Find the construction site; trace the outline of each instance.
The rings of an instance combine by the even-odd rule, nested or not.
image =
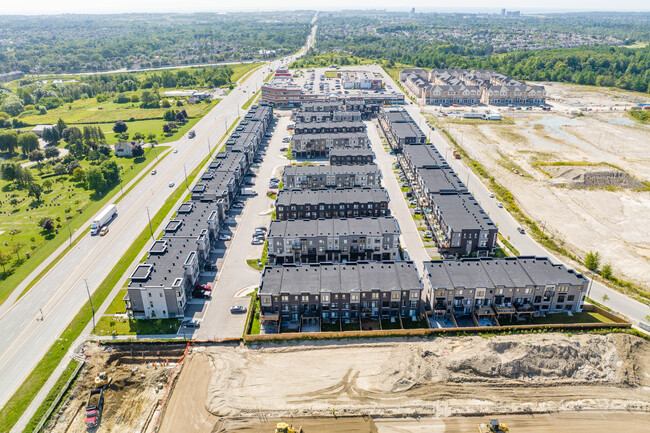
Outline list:
[[[517,205],[548,234],[568,250],[583,258],[590,251],[599,251],[603,262],[611,264],[615,275],[646,287],[650,284],[650,249],[646,240],[650,234],[647,222],[650,218],[650,161],[647,144],[650,140],[650,127],[631,118],[627,111],[639,98],[636,93],[554,83],[547,88],[554,111],[504,110],[504,121],[478,121],[451,114],[443,115],[429,107],[424,110],[429,119],[449,132],[463,149],[515,197]]]
[[[476,432],[478,423],[497,417],[512,427],[510,431],[588,431],[580,428],[584,425],[623,428],[628,432],[644,431],[650,421],[650,343],[638,337],[620,333],[571,335],[561,333],[427,339],[346,340],[192,346],[185,357],[183,345],[164,347],[146,345],[87,346],[86,354],[90,355],[78,380],[50,424],[49,432],[86,432],[88,394],[98,387],[98,379],[111,382],[104,386],[104,409],[98,426],[92,431],[130,432],[273,432],[277,422],[286,422],[291,432]],[[523,430],[512,430],[517,425],[525,426]],[[557,428],[560,426],[575,425],[576,428]]]

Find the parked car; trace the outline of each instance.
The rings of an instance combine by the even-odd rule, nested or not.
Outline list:
[[[282,152],[283,152],[287,151],[287,147],[283,147],[279,150]]]
[[[206,290],[211,290],[211,286],[208,284],[197,284],[195,287],[195,289]]]
[[[290,137],[284,137],[282,140],[283,143],[289,143],[290,141]]]
[[[432,237],[432,232],[428,230],[424,232],[424,236],[427,237]]]
[[[200,326],[199,322],[195,320],[191,319],[186,319],[181,322],[181,327],[192,328],[199,328]]]
[[[280,180],[279,178],[273,177],[274,178],[270,178],[270,182],[278,183]]]
[[[518,233],[525,234],[525,229],[523,227],[519,227],[516,229],[520,232]]]
[[[206,298],[206,299],[211,297],[211,291],[207,291],[195,289],[192,293],[192,297],[197,298]]]
[[[243,306],[232,306],[231,309],[231,313],[235,314],[239,313],[243,313],[247,312],[247,307]]]
[[[245,185],[250,186],[252,186],[256,184],[252,181],[250,180],[246,180],[248,181],[245,181]]]
[[[231,240],[231,237],[232,236],[223,234],[224,235],[219,235],[218,239],[222,241],[227,241]]]
[[[100,236],[104,236],[108,233],[109,229],[109,227],[107,226],[103,226],[105,227],[102,227],[99,233]]]
[[[271,138],[272,136],[272,134],[270,133],[265,133],[265,138]]]
[[[264,241],[260,239],[256,238],[255,238],[251,241],[251,245],[260,245],[264,244]]]
[[[256,228],[256,231],[263,231],[265,232],[269,229],[265,226],[261,226]]]
[[[244,204],[241,202],[236,202],[231,206],[236,209],[240,209],[244,208]]]

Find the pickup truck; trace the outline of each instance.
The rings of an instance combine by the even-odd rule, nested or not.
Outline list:
[[[103,390],[100,388],[91,391],[88,400],[86,408],[86,427],[90,429],[98,426],[100,422],[103,406]]]
[[[453,157],[456,159],[461,159],[461,156],[459,152],[457,151],[453,151]]]

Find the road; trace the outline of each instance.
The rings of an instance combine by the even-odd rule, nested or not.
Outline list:
[[[0,314],[0,408],[4,405],[88,299],[85,282],[87,281],[90,293],[94,292],[139,234],[148,225],[148,214],[153,215],[158,211],[174,189],[167,186],[170,182],[181,185],[187,175],[207,156],[209,149],[215,146],[230,124],[245,112],[240,108],[261,85],[265,76],[280,66],[294,60],[304,53],[313,42],[316,27],[315,25],[306,45],[299,53],[273,62],[256,70],[195,125],[196,137],[191,140],[185,137],[171,144],[179,152],[168,156],[156,167],[157,174],[145,176],[142,180],[118,205],[118,217],[111,222],[109,234],[104,237],[86,236],[63,258],[25,295]]]
[[[213,294],[199,329],[195,331],[194,338],[202,339],[241,338],[246,315],[234,315],[229,312],[232,305],[248,306],[251,299],[240,292],[259,286],[261,273],[246,264],[246,260],[261,258],[263,245],[251,245],[252,236],[256,227],[264,226],[268,227],[271,220],[271,213],[274,201],[266,196],[271,176],[280,178],[283,167],[291,163],[280,149],[288,144],[282,143],[282,138],[290,136],[286,128],[290,122],[289,112],[285,112],[278,119],[268,147],[254,179],[255,184],[253,188],[257,195],[246,200],[241,214],[235,216],[236,225],[230,228],[232,232],[232,238],[228,243],[225,255],[217,264],[219,270],[214,284]]]
[[[527,234],[520,234],[517,229],[521,226],[508,211],[497,206],[497,200],[489,196],[490,192],[478,177],[469,169],[464,160],[457,160],[451,157],[453,149],[438,130],[432,131],[427,125],[419,106],[412,104],[407,104],[406,109],[438,150],[446,159],[481,205],[497,225],[501,234],[518,250],[521,255],[531,255],[548,257],[555,263],[567,263],[561,258],[547,250]],[[626,296],[615,290],[608,287],[594,279],[589,293],[589,297],[626,316],[634,321],[644,321],[646,316],[650,314],[650,307]],[[355,66],[355,69],[367,68],[381,74],[386,82],[392,85],[394,89],[400,90],[398,86],[382,68],[376,65],[363,67]],[[566,265],[571,269],[570,263]]]
[[[367,121],[365,122],[372,149],[375,154],[375,161],[381,171],[382,179],[382,184],[388,192],[390,197],[389,208],[392,214],[397,220],[401,231],[400,242],[402,246],[408,253],[410,259],[414,261],[420,275],[425,275],[423,263],[431,259],[425,248],[416,225],[403,194],[401,188],[393,171],[393,165],[397,159],[384,150],[375,121]]]

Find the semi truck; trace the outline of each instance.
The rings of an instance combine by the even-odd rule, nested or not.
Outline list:
[[[86,428],[91,429],[98,426],[100,422],[103,406],[103,388],[97,388],[90,392],[86,408]]]
[[[110,204],[93,220],[91,224],[90,231],[91,235],[95,235],[98,234],[102,227],[108,223],[117,213],[117,208],[115,204]]]

